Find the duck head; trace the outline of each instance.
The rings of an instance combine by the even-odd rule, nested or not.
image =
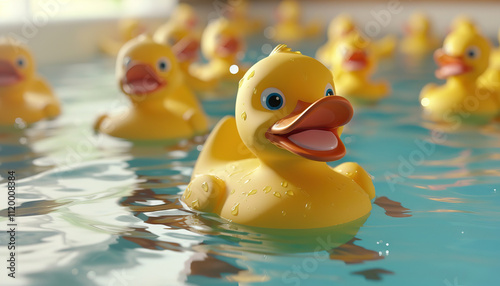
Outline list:
[[[336,72],[343,71],[363,75],[369,73],[372,69],[374,65],[374,59],[370,52],[369,48],[371,43],[357,32],[353,32],[337,41],[334,47],[335,54],[332,58],[332,66],[335,74]]]
[[[247,72],[243,78],[238,91],[236,103],[236,123],[239,134],[245,145],[258,157],[263,161],[277,161],[303,159],[308,159],[318,161],[331,161],[340,159],[345,153],[345,148],[339,137],[341,132],[342,126],[349,122],[353,114],[352,106],[344,97],[336,96],[332,74],[325,66],[315,59],[302,55],[298,52],[293,52],[284,45],[278,45],[268,57],[258,62]]]
[[[0,98],[11,97],[21,97],[28,84],[34,75],[35,71],[35,63],[28,49],[17,42],[13,39],[5,38],[0,38]]]
[[[169,45],[176,56],[177,60],[181,63],[185,62],[192,63],[198,59],[198,53],[200,46],[197,33],[193,31],[189,30],[182,26],[171,23],[167,25],[162,27],[156,32],[154,36],[154,40],[159,43]]]
[[[345,14],[341,14],[335,18],[331,21],[328,27],[328,35],[329,39],[336,40],[341,38],[357,30],[356,25],[354,21],[350,15]]]
[[[437,50],[434,54],[434,58],[439,68],[435,72],[436,78],[445,79],[453,77],[460,80],[473,81],[487,69],[491,47],[489,41],[481,35],[478,32],[473,26],[467,25],[460,25],[453,30],[444,40],[443,47]]]
[[[235,61],[239,53],[243,51],[244,47],[244,43],[241,35],[241,31],[238,30],[236,26],[231,24],[226,18],[219,18],[208,25],[202,35],[201,47],[203,55],[209,60],[216,59],[221,59],[229,61]]]
[[[146,32],[146,27],[137,19],[123,19],[119,21],[118,29],[119,33],[122,40],[124,41],[128,41]]]
[[[295,23],[300,21],[301,14],[301,10],[299,2],[295,0],[285,0],[281,1],[276,10],[276,16],[279,22],[287,23],[287,22],[291,23]]]
[[[199,22],[199,19],[197,14],[193,7],[191,5],[184,3],[180,3],[180,5],[179,3],[172,14],[171,21],[172,22],[174,22],[179,26],[183,27],[188,30],[195,30]]]
[[[421,13],[415,13],[411,15],[409,19],[404,26],[404,33],[410,36],[427,36],[430,34],[431,28],[431,24],[428,18],[425,14]]]
[[[182,80],[182,76],[175,56],[170,48],[166,45],[159,44],[155,42],[148,36],[143,35],[126,43],[121,49],[118,55],[116,69],[116,74],[121,90],[128,95],[133,103],[138,103],[152,101],[163,100],[165,96],[171,92],[179,85]]]

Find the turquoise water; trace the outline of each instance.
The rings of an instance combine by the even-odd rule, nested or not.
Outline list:
[[[126,101],[115,86],[113,61],[99,58],[88,63],[45,67],[40,70],[53,84],[64,105],[64,114],[54,121],[41,123],[13,132],[0,132],[0,190],[6,190],[7,170],[15,170],[17,175],[18,275],[15,280],[2,275],[0,285],[394,285],[441,285],[445,286],[498,285],[500,281],[497,273],[500,262],[500,195],[500,124],[473,128],[462,126],[451,128],[423,122],[417,98],[422,85],[434,80],[432,59],[426,59],[411,67],[402,57],[382,62],[377,77],[391,80],[394,93],[376,106],[356,108],[355,117],[345,130],[342,138],[347,148],[347,156],[340,161],[356,161],[373,175],[377,196],[370,216],[351,225],[323,231],[298,232],[294,235],[244,228],[213,217],[198,215],[183,209],[177,200],[187,184],[204,138],[183,141],[175,146],[139,146],[93,134],[91,125],[98,114],[125,105]],[[223,116],[234,113],[234,98],[203,102],[214,123]],[[248,54],[252,60],[264,55],[260,39]],[[0,249],[2,262],[6,256],[7,234],[2,230]],[[7,226],[4,195],[0,209],[2,229]],[[311,56],[314,51],[305,47],[302,52]]]

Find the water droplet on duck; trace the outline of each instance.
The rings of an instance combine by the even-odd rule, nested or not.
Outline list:
[[[243,84],[244,80],[244,78],[241,78],[239,82],[239,87],[240,89]]]
[[[287,191],[286,190],[285,194],[290,196],[294,196],[294,192],[291,190]]]
[[[284,180],[281,184],[281,186],[285,188],[288,187],[288,183],[285,181]]]
[[[248,179],[243,183],[246,184],[252,179]]]
[[[255,96],[257,94],[257,90],[258,89],[254,88],[253,93]]]
[[[185,193],[184,196],[185,199],[189,199],[189,196],[190,198],[192,192],[191,188],[187,188]]]
[[[247,80],[251,79],[255,74],[255,70],[253,70],[249,75],[247,78]]]
[[[234,194],[235,192],[234,188],[230,193],[230,194]]]
[[[282,215],[285,216],[286,216],[287,212],[286,214],[286,211],[282,211]]]
[[[265,193],[269,193],[272,189],[272,187],[271,186],[267,186],[263,188],[263,192]]]
[[[245,121],[247,119],[247,115],[246,112],[244,112],[241,114],[241,118]]]
[[[306,203],[305,208],[308,210],[312,209],[311,208],[312,203],[311,202],[307,202],[309,203]]]
[[[231,214],[235,216],[237,216],[239,212],[239,203],[237,203],[232,207],[231,212]]]
[[[193,200],[192,203],[192,208],[195,209],[199,209],[200,205],[199,206],[199,201],[197,200]]]
[[[201,187],[204,192],[208,192],[208,186],[207,182],[203,182],[201,186]]]
[[[278,192],[274,192],[273,195],[278,198],[281,198],[281,194]]]
[[[257,193],[257,190],[255,189],[251,190],[247,195],[248,196],[253,195]]]

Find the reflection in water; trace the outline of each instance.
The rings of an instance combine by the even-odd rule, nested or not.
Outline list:
[[[374,280],[379,281],[377,280],[382,280],[382,274],[394,274],[393,272],[380,268],[376,268],[372,269],[369,269],[361,271],[353,272],[353,274],[357,275],[361,275],[365,277],[365,279],[370,280]]]
[[[392,217],[410,217],[413,215],[409,214],[410,210],[410,209],[406,208],[401,205],[401,203],[391,200],[388,198],[384,196],[380,197],[377,197],[373,203],[381,207],[385,210],[385,214]]]
[[[355,241],[359,240],[358,238],[354,238],[337,248],[330,250],[330,259],[336,260],[340,260],[347,264],[355,264],[362,263],[366,261],[371,261],[383,259],[384,257],[377,252],[354,244]]]

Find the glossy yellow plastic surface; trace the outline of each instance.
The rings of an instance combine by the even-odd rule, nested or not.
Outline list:
[[[350,15],[342,14],[332,19],[328,27],[327,36],[327,42],[317,50],[316,58],[326,65],[330,65],[335,54],[334,48],[336,41],[337,41],[353,33],[359,33],[358,27]],[[372,41],[370,48],[373,55],[377,58],[383,58],[391,56],[394,52],[397,41],[395,36],[391,35],[388,35],[377,41]]]
[[[439,47],[439,42],[437,38],[432,34],[432,26],[430,21],[426,15],[421,13],[413,13],[410,17],[404,27],[405,35],[401,42],[401,49],[402,53],[412,56],[420,56],[428,54],[432,52]]]
[[[116,56],[120,50],[123,45],[130,40],[146,32],[146,27],[137,19],[123,19],[118,22],[118,32],[116,36],[108,35],[101,40],[100,47],[103,52],[111,56]]]
[[[36,74],[36,67],[35,62],[31,54],[27,48],[19,44],[16,40],[7,38],[0,38],[0,126],[13,126],[16,122],[19,123],[23,122],[28,124],[47,118],[53,118],[60,114],[60,103],[53,93],[47,82]]]
[[[370,41],[362,37],[357,32],[353,32],[339,40],[334,45],[331,65],[339,95],[344,96],[356,103],[373,103],[389,95],[390,91],[389,83],[385,81],[375,82],[371,81],[370,77],[377,65],[376,58],[373,54]]]
[[[439,68],[436,72],[437,78],[446,79],[445,85],[428,84],[421,90],[420,101],[426,117],[433,121],[457,124],[462,123],[482,124],[488,122],[498,114],[499,106],[495,91],[482,86],[477,78],[488,68],[491,47],[489,41],[484,37],[471,25],[459,25],[444,39],[443,48],[437,50],[434,55]]]
[[[95,129],[112,136],[132,140],[174,140],[191,137],[208,131],[208,120],[197,99],[183,81],[182,72],[172,51],[167,45],[160,45],[147,36],[141,36],[126,43],[120,51],[117,61],[116,74],[121,90],[131,101],[131,106],[123,112],[100,116],[95,125]]]
[[[371,209],[371,200],[376,194],[369,174],[356,163],[344,163],[332,169],[324,162],[340,159],[345,153],[345,148],[340,138],[342,127],[352,118],[352,107],[346,99],[335,95],[335,88],[331,72],[317,60],[292,51],[284,45],[278,45],[270,55],[250,68],[243,78],[238,91],[236,103],[236,117],[226,117],[219,122],[207,140],[195,166],[192,179],[182,197],[182,203],[193,210],[214,213],[235,223],[258,227],[288,229],[302,229],[328,227],[353,221],[367,215]]]
[[[227,17],[232,24],[237,27],[237,29],[241,31],[246,34],[252,34],[262,29],[263,25],[262,20],[250,18],[248,15],[249,10],[250,12],[249,1],[245,0],[239,0],[237,1],[231,1],[227,3],[231,6],[227,9]]]
[[[299,1],[293,0],[282,0],[278,6],[276,11],[277,17],[277,22],[271,35],[274,40],[278,42],[296,42],[304,39],[305,38],[316,36],[321,31],[321,25],[317,22],[305,24],[301,22],[301,9]]]
[[[155,41],[161,44],[166,44],[171,46],[173,51],[176,56],[185,79],[189,87],[195,90],[204,90],[214,88],[217,83],[217,80],[212,80],[206,81],[193,74],[190,70],[193,63],[199,60],[200,43],[201,33],[198,27],[198,17],[192,7],[188,4],[182,3],[177,6],[170,19],[156,30],[153,37]]]
[[[224,18],[220,18],[208,24],[203,33],[201,43],[201,48],[203,55],[209,62],[203,65],[197,64],[191,66],[190,73],[196,77],[204,81],[228,81],[237,82],[248,69],[239,62],[239,58],[245,50],[245,45],[242,32],[238,30],[236,26],[231,25],[231,22]]]

